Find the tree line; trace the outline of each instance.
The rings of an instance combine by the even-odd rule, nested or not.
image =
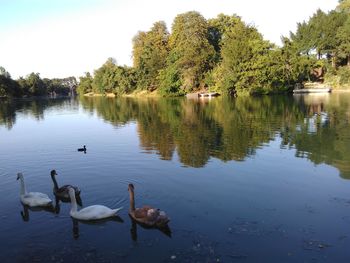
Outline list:
[[[12,79],[12,78],[9,72],[8,73],[4,67],[0,67],[0,97],[20,97],[43,96],[47,96],[49,95],[54,96],[58,95],[62,96],[66,96],[70,95],[75,92],[76,86],[78,85],[77,81],[75,77],[69,77],[60,79],[58,78],[49,79],[47,78],[41,78],[39,73],[30,73],[25,77],[21,77],[16,80]]]
[[[115,59],[110,58],[92,74],[88,73],[80,77],[77,93],[83,94],[91,92],[100,94],[113,93],[118,95],[131,93],[135,91],[155,91],[164,96],[179,96],[198,90],[216,91],[222,94],[265,94],[290,91],[294,88],[295,84],[307,81],[324,81],[334,87],[350,87],[350,0],[339,0],[338,6],[333,10],[327,13],[317,10],[309,20],[298,23],[296,32],[290,32],[290,36],[281,36],[282,46],[280,47],[264,39],[255,27],[245,23],[238,15],[231,15],[219,14],[216,18],[206,19],[198,12],[192,11],[177,15],[172,23],[171,34],[163,21],[155,22],[148,32],[141,31],[136,34],[132,40],[132,51],[133,63],[132,67],[118,65]],[[24,80],[13,81],[1,74],[0,92],[7,93],[24,94],[28,93],[36,95],[44,93],[40,87],[30,88],[39,76],[33,73]],[[19,93],[15,83],[19,84],[25,92]],[[28,85],[20,85],[22,82],[29,83]]]
[[[157,90],[160,94],[173,96],[182,95],[193,91],[205,89],[227,94],[242,93],[251,94],[258,93],[263,94],[290,91],[296,83],[301,83],[305,81],[325,81],[331,83],[333,87],[350,85],[350,0],[340,0],[336,9],[328,13],[318,10],[309,20],[297,24],[297,32],[291,32],[289,37],[282,36],[282,47],[277,46],[264,39],[255,27],[247,24],[237,15],[231,16],[220,14],[215,18],[207,20],[198,12],[193,11],[177,15],[174,19],[170,34],[165,23],[161,21],[154,23],[148,32],[138,32],[132,41],[133,45],[133,67],[120,66],[111,58],[91,75],[88,73],[80,78],[79,93],[93,92],[100,93],[111,92],[117,94],[121,94],[144,90],[151,91]]]

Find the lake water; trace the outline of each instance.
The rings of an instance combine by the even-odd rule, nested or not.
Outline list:
[[[350,93],[321,95],[256,97],[231,99],[222,97],[209,100],[109,98],[55,99],[0,101],[0,262],[262,262],[350,262]],[[28,190],[44,192],[54,199],[52,191],[53,186],[49,172],[56,168],[58,183],[80,186],[83,205],[102,204],[112,207],[124,206],[117,219],[91,224],[74,222],[69,215],[70,204],[59,202],[54,211],[32,211],[22,206],[19,200],[20,185],[16,178],[17,172],[23,172]],[[135,185],[136,206],[149,204],[165,210],[171,218],[169,225],[171,233],[153,229],[146,229],[132,223],[128,215],[129,204],[127,187],[130,182]],[[85,144],[87,148],[87,154],[76,151]]]

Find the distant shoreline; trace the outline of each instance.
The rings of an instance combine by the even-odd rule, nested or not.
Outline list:
[[[86,93],[82,96],[91,97],[107,97],[112,98],[120,96],[121,97],[161,97],[157,91],[149,92],[151,91],[134,91],[133,93],[117,95],[113,93],[104,93],[106,94],[90,92],[88,93]]]

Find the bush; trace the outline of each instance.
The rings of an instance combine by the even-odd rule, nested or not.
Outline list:
[[[349,67],[346,66],[338,68],[335,72],[335,70],[327,71],[327,72],[325,76],[325,82],[333,88],[350,88],[350,67]]]

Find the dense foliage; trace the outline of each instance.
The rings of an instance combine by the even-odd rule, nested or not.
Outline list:
[[[301,83],[305,81],[326,81],[335,87],[340,86],[344,87],[350,84],[350,0],[341,0],[335,10],[328,13],[318,10],[309,20],[298,23],[296,32],[291,32],[289,37],[282,37],[282,47],[277,46],[265,40],[256,28],[243,22],[239,16],[219,14],[216,18],[206,20],[200,13],[193,11],[181,14],[175,17],[172,26],[171,33],[169,33],[164,22],[156,22],[148,32],[138,32],[133,39],[133,68],[116,66],[110,59],[100,68],[95,71],[94,78],[90,75],[82,77],[78,91],[82,93],[92,92],[103,93],[112,92],[118,94],[144,90],[151,91],[157,90],[163,96],[176,96],[199,90],[210,90],[225,94],[263,94],[290,91],[296,83]],[[124,74],[118,73],[117,67],[120,71],[124,70]],[[122,87],[121,82],[126,83]]]

